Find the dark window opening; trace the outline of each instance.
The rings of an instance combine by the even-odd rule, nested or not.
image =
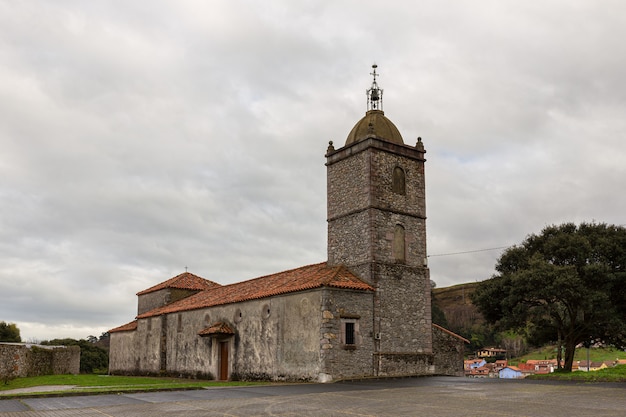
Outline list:
[[[345,325],[345,344],[348,345],[354,345],[355,343],[355,323],[351,322],[346,322]]]

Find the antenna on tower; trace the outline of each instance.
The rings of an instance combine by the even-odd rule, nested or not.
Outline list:
[[[366,90],[367,100],[367,110],[383,110],[383,102],[382,98],[383,94],[383,90],[379,88],[378,84],[376,79],[379,74],[376,72],[377,68],[377,64],[372,64],[373,71],[369,74],[373,76],[373,81],[370,89]]]

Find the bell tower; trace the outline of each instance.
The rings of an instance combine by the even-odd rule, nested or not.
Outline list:
[[[415,354],[423,360],[432,352],[432,339],[429,272],[426,262],[426,228],[424,162],[425,150],[420,137],[415,146],[406,145],[398,129],[383,113],[383,91],[378,84],[377,66],[373,65],[371,88],[366,90],[367,110],[364,117],[356,123],[348,135],[344,146],[336,150],[331,141],[326,153],[327,183],[328,265],[344,265],[376,289],[374,305],[374,345],[375,367],[380,375],[394,375],[393,367],[406,360],[415,361]]]

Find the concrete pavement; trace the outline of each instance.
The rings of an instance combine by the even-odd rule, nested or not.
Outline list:
[[[221,416],[424,416],[435,417],[482,416],[533,417],[537,416],[566,417],[582,416],[587,417],[626,416],[626,384],[591,384],[544,382],[517,380],[513,381],[443,377],[360,381],[329,384],[308,384],[215,388],[193,391],[160,392],[131,394],[0,400],[0,417],[54,417],[77,416],[92,417]]]

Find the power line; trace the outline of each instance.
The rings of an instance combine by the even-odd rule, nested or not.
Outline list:
[[[464,254],[480,252],[496,250],[507,248],[511,247],[509,246],[502,246],[500,247],[490,248],[474,250],[465,251],[450,253],[427,255],[427,257],[435,257],[448,256]]]
[[[481,249],[465,251],[449,253],[437,254],[431,255],[427,255],[427,257],[435,257],[450,256],[464,254],[480,252],[496,250],[508,248],[512,246],[513,245],[510,245],[506,246],[502,246],[498,247]],[[625,227],[626,225],[626,224],[619,224],[618,227]]]

